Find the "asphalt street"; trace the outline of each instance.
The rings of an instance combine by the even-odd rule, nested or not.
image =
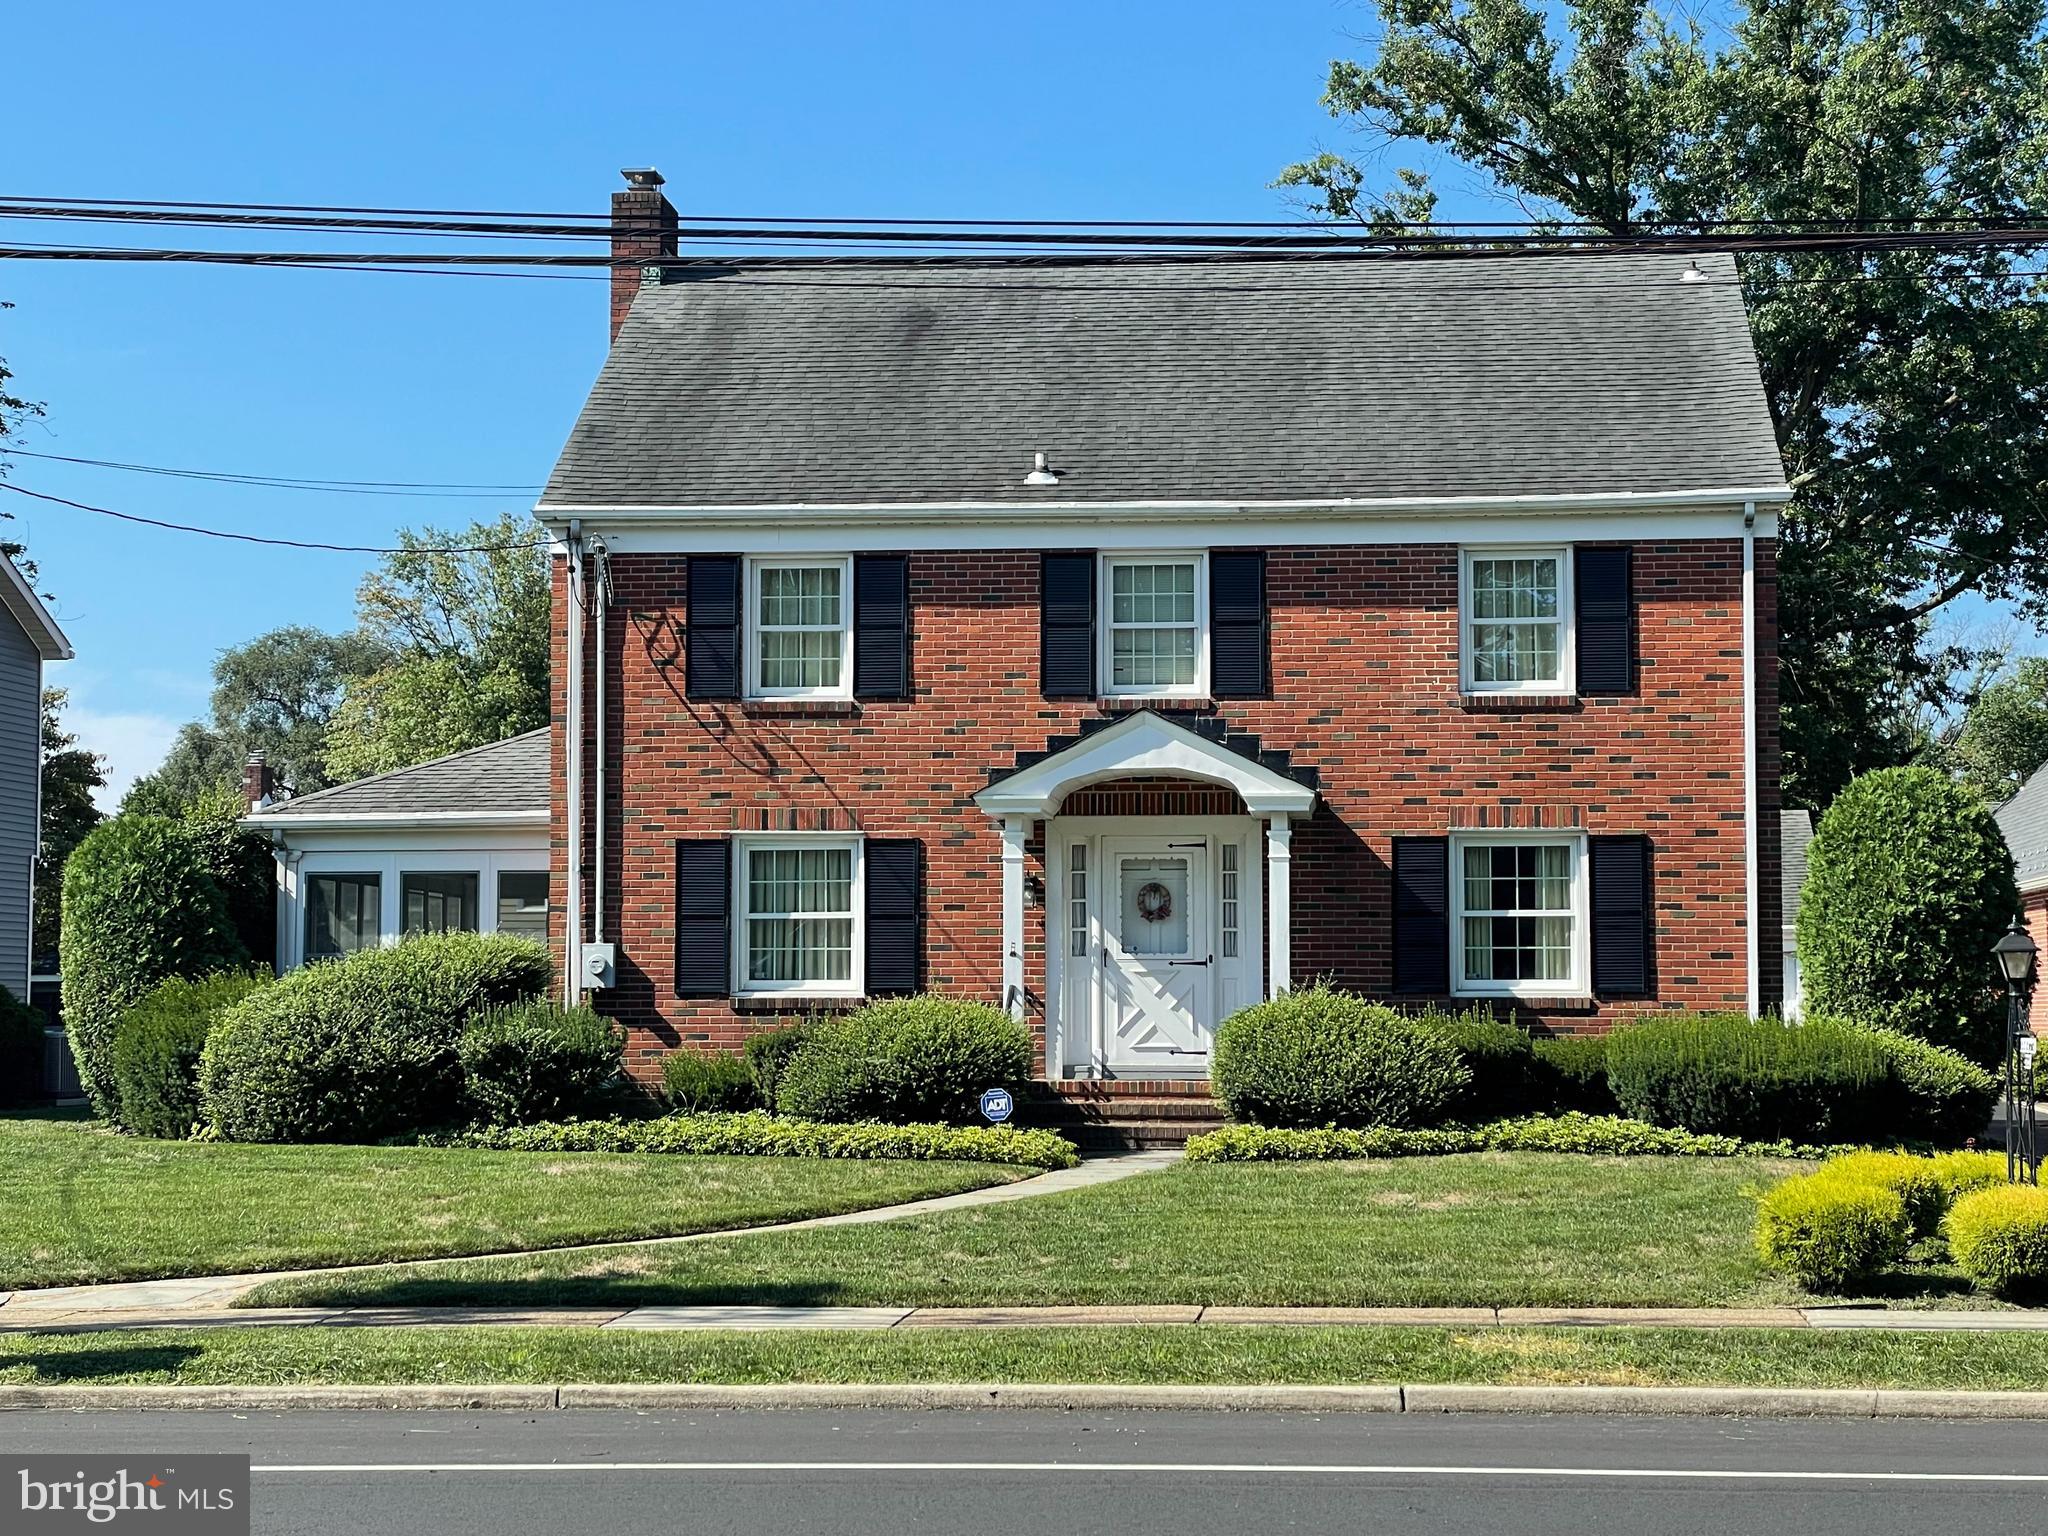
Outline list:
[[[737,1412],[0,1413],[0,1445],[9,1451],[246,1452],[254,1458],[254,1530],[327,1536],[515,1536],[519,1533],[813,1533],[906,1531],[1204,1536],[1248,1531],[1510,1533],[1519,1536],[1799,1531],[1804,1536],[1865,1536],[1944,1529],[2039,1528],[2048,1507],[2048,1435],[2031,1423],[1211,1413],[937,1413],[810,1410]]]

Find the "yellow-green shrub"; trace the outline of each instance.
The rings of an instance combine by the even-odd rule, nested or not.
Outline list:
[[[1930,1159],[1936,1177],[1943,1187],[1947,1204],[1951,1206],[1965,1196],[1979,1190],[2004,1185],[2007,1179],[2006,1160],[2002,1153],[1957,1151],[1941,1154]]]
[[[2002,1295],[2036,1295],[2048,1289],[2048,1190],[2024,1185],[1979,1189],[1959,1200],[1950,1211],[1944,1227],[1958,1268],[1978,1287]]]
[[[1914,1235],[1922,1237],[1935,1235],[1952,1199],[1931,1158],[1916,1157],[1900,1151],[1867,1150],[1848,1153],[1829,1159],[1817,1173],[1821,1176],[1871,1184],[1899,1195]]]
[[[1768,1192],[1760,1201],[1756,1235],[1757,1252],[1767,1265],[1790,1274],[1811,1291],[1844,1291],[1904,1257],[1911,1236],[1904,1200],[1893,1190],[1849,1177],[1819,1172],[1789,1179]]]

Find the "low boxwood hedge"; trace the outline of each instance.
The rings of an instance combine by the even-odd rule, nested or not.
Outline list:
[[[187,1137],[201,1121],[199,1074],[202,1051],[213,1026],[226,1010],[273,981],[267,972],[223,972],[194,981],[177,978],[166,980],[119,1016],[114,1034],[113,1067],[122,1128],[143,1136],[172,1139]]]
[[[621,1074],[624,1048],[624,1031],[586,1005],[566,1010],[553,1002],[535,999],[481,1012],[468,1020],[455,1046],[462,1075],[462,1098],[470,1119],[482,1124],[511,1125],[554,1119],[583,1109]]]
[[[1075,1166],[1079,1160],[1074,1145],[1049,1130],[932,1124],[824,1123],[748,1112],[735,1114],[680,1115],[644,1120],[595,1120],[479,1129],[432,1139],[433,1144],[516,1151],[636,1153],[858,1159],[895,1159],[986,1162],[1053,1170]]]
[[[1236,1125],[1192,1137],[1187,1144],[1186,1157],[1195,1162],[1341,1160],[1445,1155],[1486,1151],[1546,1152],[1614,1156],[1764,1157],[1818,1159],[1831,1149],[1784,1142],[1746,1142],[1734,1137],[1665,1128],[1634,1120],[1570,1112],[1556,1116],[1534,1116],[1500,1121],[1471,1128],[1400,1129],[1391,1127],[1300,1129]]]
[[[1871,1032],[1820,1018],[1790,1027],[1773,1018],[1754,1019],[1740,1013],[1649,1018],[1611,1032],[1605,1050],[1608,1082],[1623,1114],[1655,1123],[1758,1140],[1800,1135],[1819,1140],[1858,1140],[1888,1134],[1897,1109],[1891,1050]]]
[[[670,1053],[662,1061],[662,1099],[668,1107],[685,1114],[736,1112],[755,1108],[759,1100],[755,1076],[747,1057],[735,1052],[684,1048]]]
[[[846,1016],[814,1024],[786,1060],[773,1084],[773,1102],[778,1113],[830,1122],[860,1121],[971,1123],[977,1117],[980,1094],[993,1087],[1018,1091],[1030,1079],[1034,1051],[1029,1030],[1003,1010],[981,1003],[936,994],[875,1001]]]
[[[1446,1120],[1474,1079],[1456,1044],[1386,1006],[1319,984],[1241,1009],[1224,1021],[1217,1032],[1212,1067],[1213,1090],[1235,1119],[1276,1127],[1428,1127]]]
[[[1810,1291],[1845,1292],[1905,1258],[1912,1232],[1905,1203],[1895,1188],[1825,1170],[1789,1179],[1767,1192],[1760,1201],[1756,1235],[1757,1253],[1766,1265],[1791,1275]]]
[[[1478,1124],[1552,1108],[1529,1032],[1514,1022],[1498,1018],[1482,1005],[1452,1014],[1433,1007],[1413,1016],[1417,1027],[1454,1047],[1469,1073],[1469,1082],[1453,1097],[1447,1117],[1466,1124]]]

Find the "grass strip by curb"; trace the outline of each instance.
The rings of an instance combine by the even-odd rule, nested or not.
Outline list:
[[[144,1330],[120,1334],[29,1334],[0,1337],[0,1384],[314,1385],[628,1383],[736,1385],[1025,1382],[1180,1385],[1365,1385],[1422,1382],[1454,1385],[1667,1387],[1730,1386],[1782,1389],[2037,1390],[2048,1388],[2048,1335],[1842,1333],[1753,1329],[1590,1330],[1253,1327],[1153,1328],[640,1333],[581,1328],[302,1328],[271,1330]]]

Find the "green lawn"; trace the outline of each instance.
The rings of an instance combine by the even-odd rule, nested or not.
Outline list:
[[[1751,1247],[1755,1194],[1800,1165],[1753,1160],[1494,1154],[1335,1163],[1188,1165],[1062,1195],[857,1228],[722,1239],[677,1248],[518,1258],[275,1283],[252,1297],[253,1304],[1059,1304],[1113,1303],[1507,1305],[1737,1305],[1803,1300],[1793,1287],[1762,1272]],[[1918,1283],[1932,1294],[1960,1288],[1939,1276]]]
[[[611,1333],[589,1328],[293,1328],[0,1336],[0,1383],[303,1384],[649,1382],[692,1383],[1052,1382],[1059,1383],[1447,1383],[1705,1385],[1961,1389],[2048,1389],[2048,1336],[1657,1329],[1576,1330],[1183,1326],[1127,1329],[897,1329],[888,1331]]]
[[[1011,1181],[1023,1170],[971,1163],[517,1153],[414,1148],[261,1146],[157,1141],[121,1136],[75,1116],[0,1116],[0,1289],[463,1254],[723,1229],[866,1208]]]

